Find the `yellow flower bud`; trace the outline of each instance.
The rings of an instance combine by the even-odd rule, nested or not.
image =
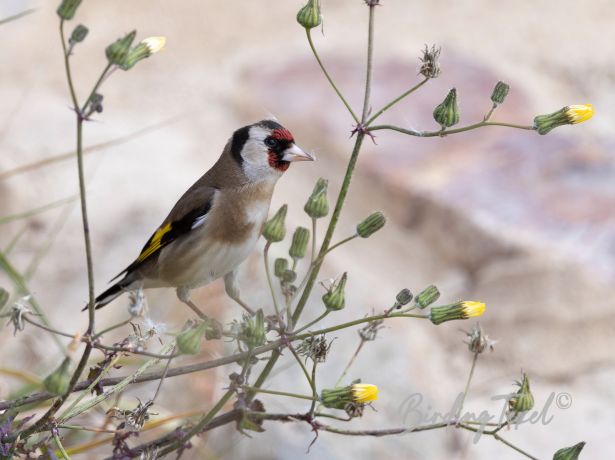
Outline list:
[[[461,301],[454,304],[437,307],[433,307],[430,312],[430,319],[434,325],[438,325],[444,322],[454,320],[462,320],[482,315],[486,307],[484,303],[472,301]]]
[[[588,120],[594,116],[594,109],[592,104],[583,104],[581,105],[573,105],[564,107],[557,111],[550,114],[536,116],[534,119],[534,126],[538,133],[542,135],[546,134],[556,127],[569,124],[577,124]]]

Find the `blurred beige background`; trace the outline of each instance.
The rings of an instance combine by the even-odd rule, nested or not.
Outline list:
[[[610,436],[615,428],[613,339],[615,331],[615,167],[613,162],[615,6],[611,0],[493,2],[489,1],[383,1],[378,9],[373,100],[374,110],[417,81],[418,56],[425,43],[442,45],[442,75],[381,119],[418,129],[436,129],[430,113],[453,85],[459,90],[463,124],[480,119],[489,106],[490,91],[498,79],[511,83],[511,94],[494,119],[530,124],[533,116],[573,103],[594,103],[597,115],[588,124],[560,128],[546,136],[492,127],[443,139],[416,139],[380,130],[375,145],[366,144],[336,236],[341,238],[352,232],[356,222],[373,210],[383,209],[390,223],[372,239],[356,241],[335,251],[322,273],[323,279],[349,270],[349,305],[337,318],[350,318],[387,307],[401,287],[417,292],[431,282],[440,286],[444,302],[467,297],[487,302],[489,308],[480,323],[498,343],[494,353],[481,357],[466,409],[499,414],[500,405],[490,397],[508,392],[522,369],[529,373],[538,408],[552,393],[569,392],[573,405],[565,410],[551,406],[552,422],[506,431],[503,435],[540,459],[549,458],[558,448],[587,440],[583,459],[609,459],[615,455]],[[167,49],[128,72],[117,71],[103,87],[105,111],[85,127],[85,146],[122,137],[159,123],[164,126],[87,157],[88,187],[97,290],[129,263],[181,193],[211,165],[235,128],[273,114],[293,132],[300,145],[317,153],[318,163],[292,167],[279,183],[272,207],[290,203],[289,225],[307,225],[302,206],[318,176],[329,178],[331,197],[338,189],[350,149],[350,119],[313,62],[303,32],[293,19],[303,0],[234,1],[86,0],[68,29],[81,22],[91,29],[86,41],[76,48],[73,63],[78,92],[83,98],[105,63],[104,46],[135,27],[139,37],[166,35]],[[0,27],[3,48],[0,76],[0,173],[74,148],[74,127],[62,65],[54,1],[1,0],[0,19],[30,7],[35,13]],[[416,392],[423,395],[425,412],[447,411],[464,384],[472,357],[461,341],[472,323],[449,323],[437,328],[426,323],[395,321],[364,349],[349,376],[380,385],[381,400],[348,428],[401,426],[404,422],[402,402]],[[9,258],[23,271],[48,243],[59,222],[64,225],[30,281],[32,291],[59,329],[75,332],[84,328],[86,317],[78,312],[87,296],[80,218],[77,207],[64,219],[65,207],[0,227],[0,248],[6,248],[17,234],[23,234]],[[475,446],[469,434],[452,430],[385,438],[345,438],[322,432],[309,456],[326,459],[390,457],[409,459],[513,459],[522,457],[487,437]],[[313,33],[322,57],[355,108],[361,103],[367,11],[361,0],[323,0],[324,34]],[[188,458],[303,458],[313,435],[307,426],[266,424],[266,432],[249,439],[229,427],[197,440]],[[0,218],[76,194],[76,165],[69,161],[0,180]],[[168,380],[156,411],[163,415],[209,406],[226,384],[229,367]],[[43,377],[58,363],[50,338],[29,327],[15,338],[8,327],[0,331],[0,366],[22,369]],[[355,330],[336,334],[332,356],[321,369],[319,384],[332,385],[358,342]],[[152,317],[176,331],[189,315],[168,290],[149,293]],[[196,300],[219,319],[229,321],[241,313],[216,284],[199,291]],[[255,305],[268,306],[259,251],[243,268],[244,289]],[[281,365],[269,387],[307,392],[299,372]],[[125,298],[101,311],[99,324],[108,325],[125,318]],[[305,410],[291,401],[262,397],[269,411]],[[147,396],[155,387],[141,384],[123,399],[127,405]],[[320,292],[316,289],[305,319],[321,314]],[[1,376],[0,399],[7,398],[18,382]],[[231,345],[213,344],[200,357],[226,355]],[[0,285],[11,286],[0,272]]]

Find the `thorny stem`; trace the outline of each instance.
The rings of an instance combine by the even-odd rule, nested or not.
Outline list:
[[[381,109],[377,112],[371,117],[369,119],[365,124],[366,128],[381,115],[386,111],[411,94],[417,90],[429,80],[429,78],[426,78],[420,82],[387,104]]]
[[[337,87],[335,83],[324,66],[317,52],[312,40],[311,34],[311,30],[308,28],[306,28],[306,33],[308,42],[311,49],[323,73],[334,90],[349,112],[352,117],[356,123],[359,123],[359,120],[349,104],[344,97]]]
[[[419,131],[408,129],[406,129],[392,125],[378,125],[370,127],[368,131],[387,130],[391,130],[412,136],[425,137],[443,137],[450,134],[454,134],[468,131],[487,126],[500,126],[518,129],[529,130],[535,130],[534,126],[520,125],[501,122],[482,121],[474,124],[459,128],[434,131]]]

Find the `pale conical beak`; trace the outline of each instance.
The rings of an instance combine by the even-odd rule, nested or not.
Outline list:
[[[317,158],[311,154],[304,151],[296,145],[292,143],[292,146],[283,151],[282,161],[292,162],[297,161],[313,161]]]

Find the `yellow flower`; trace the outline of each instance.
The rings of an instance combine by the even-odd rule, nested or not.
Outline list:
[[[166,37],[162,36],[156,36],[152,37],[148,37],[140,42],[145,45],[148,50],[150,55],[158,52],[164,49],[166,42]]]
[[[467,318],[476,317],[481,316],[484,312],[486,307],[485,303],[474,301],[462,301],[463,315]]]
[[[351,386],[352,392],[352,397],[353,401],[360,404],[364,404],[378,399],[378,386],[371,384],[354,384]]]
[[[566,114],[571,124],[575,124],[583,122],[588,120],[593,117],[594,113],[594,109],[592,104],[582,104],[580,105],[574,105],[568,106],[566,110]]]

